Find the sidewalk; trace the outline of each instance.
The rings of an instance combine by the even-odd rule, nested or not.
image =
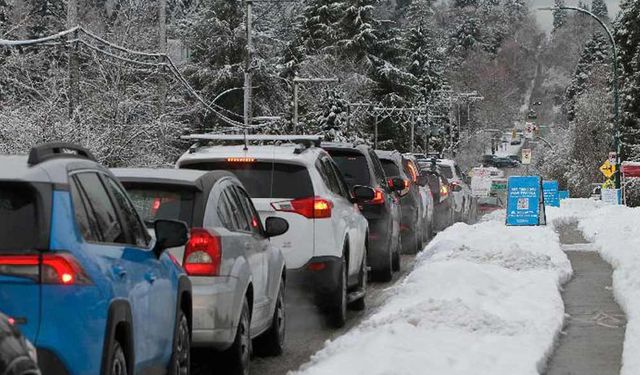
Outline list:
[[[571,262],[574,272],[573,279],[565,285],[563,296],[567,317],[567,325],[561,337],[557,348],[548,365],[547,375],[618,375],[620,371],[626,321],[625,316],[614,299],[612,291],[612,268],[608,263],[602,260],[592,245],[586,242],[574,226],[565,226],[560,231],[561,242]]]

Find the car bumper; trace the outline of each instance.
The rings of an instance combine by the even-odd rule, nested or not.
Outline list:
[[[368,246],[368,264],[375,269],[380,264],[382,264],[389,259],[389,252],[393,251],[392,246],[393,226],[390,219],[388,220],[369,220],[369,229],[370,227]]]
[[[228,348],[233,342],[235,335],[234,318],[238,314],[234,314],[235,299],[238,287],[238,279],[231,277],[192,277],[193,319],[193,328],[192,339],[194,347],[209,347],[220,350]]]
[[[327,256],[313,258],[304,266],[299,269],[287,269],[287,286],[292,288],[301,289],[311,294],[316,297],[332,293],[339,287],[341,278],[342,266],[341,268],[342,259],[337,257]]]

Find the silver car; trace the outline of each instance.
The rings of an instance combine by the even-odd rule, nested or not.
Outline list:
[[[161,169],[114,169],[113,173],[118,177],[148,225],[157,219],[175,219],[184,221],[191,229],[190,239],[186,246],[169,250],[177,262],[182,265],[191,279],[193,290],[193,346],[209,348],[222,352],[226,363],[225,374],[247,374],[253,346],[262,355],[278,355],[282,353],[285,333],[285,312],[284,299],[285,277],[285,260],[280,250],[272,245],[269,238],[283,234],[288,230],[288,224],[283,218],[267,217],[264,226],[241,182],[231,173],[219,171],[208,172],[189,170]]]

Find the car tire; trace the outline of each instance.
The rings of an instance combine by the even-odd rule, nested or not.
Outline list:
[[[345,325],[346,321],[348,290],[348,267],[344,256],[342,257],[340,268],[340,279],[335,290],[329,298],[329,307],[328,316],[330,325],[335,328],[341,328]]]
[[[249,373],[250,361],[252,353],[252,342],[250,334],[250,313],[248,300],[245,297],[234,341],[231,347],[225,351],[225,360],[226,364],[224,374],[231,375],[248,375]]]
[[[271,325],[269,329],[255,340],[254,347],[254,352],[260,356],[278,356],[283,353],[286,333],[285,279],[281,279],[280,286],[278,292],[276,303]]]
[[[393,261],[392,259],[393,271],[395,272],[399,272],[401,269],[400,254],[399,250],[396,250],[393,254]]]
[[[394,249],[392,249],[393,240],[394,239],[390,238],[389,244],[386,248],[390,249],[389,250],[388,256],[385,256],[384,263],[383,261],[382,266],[375,270],[372,274],[374,280],[380,282],[386,282],[390,281],[393,277],[393,271],[394,273],[393,264]]]
[[[109,370],[109,375],[128,375],[127,367],[127,363],[125,355],[122,347],[118,341],[114,341],[112,345],[112,353]]]
[[[175,375],[189,375],[191,370],[191,335],[188,321],[186,316],[182,310],[179,310],[176,325],[171,363],[171,370],[170,374]]]
[[[349,306],[350,309],[356,311],[361,311],[365,310],[366,306],[366,292],[368,281],[367,255],[365,252],[362,263],[359,276],[359,280],[358,289],[364,291],[365,295],[358,299],[353,301]]]

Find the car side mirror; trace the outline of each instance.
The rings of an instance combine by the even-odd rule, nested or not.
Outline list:
[[[399,177],[397,177],[389,179],[388,183],[391,190],[397,192],[401,192],[405,190],[407,186],[407,185],[404,179]]]
[[[369,201],[375,199],[375,192],[372,188],[365,186],[357,185],[352,188],[352,195],[354,203],[363,202]]]
[[[279,236],[285,234],[289,229],[289,225],[288,221],[282,218],[276,217],[268,217],[265,222],[265,234],[267,238]]]
[[[185,223],[181,221],[173,220],[159,219],[154,222],[154,226],[156,241],[153,251],[158,257],[167,249],[182,246],[186,244],[188,240],[189,229]]]
[[[417,179],[417,183],[418,185],[423,187],[427,185],[428,183],[428,177],[425,175],[419,175]]]

